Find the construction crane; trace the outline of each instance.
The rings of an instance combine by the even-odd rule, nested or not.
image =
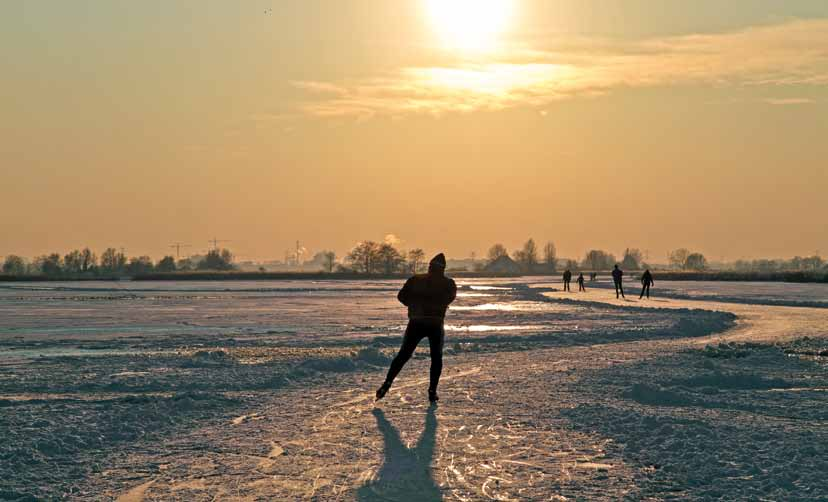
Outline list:
[[[208,243],[212,243],[213,247],[213,249],[218,249],[218,244],[220,243],[231,242],[228,240],[220,240],[214,237],[213,239],[209,240],[208,239]]]
[[[180,259],[180,249],[183,248],[192,247],[188,244],[185,244],[177,242],[169,246],[170,248],[174,248],[176,251],[176,259]]]

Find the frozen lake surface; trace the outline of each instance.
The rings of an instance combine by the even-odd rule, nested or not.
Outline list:
[[[659,281],[656,286],[656,291],[674,298],[685,298],[689,299],[770,305],[805,306],[828,307],[828,284],[822,283],[791,283],[769,282],[727,282]],[[636,285],[632,289],[637,295],[640,291]]]
[[[319,344],[339,344],[397,335],[405,328],[405,312],[396,299],[400,281],[132,282],[70,282],[11,284],[0,285],[0,357],[30,355],[32,350],[81,350],[88,347],[109,350],[150,349],[156,343],[166,347],[181,340],[221,338],[300,346]],[[532,278],[529,282],[503,279],[459,281],[458,297],[447,325],[447,331],[462,333],[464,337],[508,333],[512,336],[554,331],[570,333],[664,328],[671,320],[634,311],[558,304],[539,299],[533,292],[549,283],[549,278]]]
[[[331,375],[380,375],[396,350],[406,322],[404,310],[395,298],[402,281],[121,282],[0,283],[0,434],[8,439],[0,448],[0,487],[5,493],[45,497],[98,498],[80,481],[103,476],[112,458],[236,416],[298,386],[314,389],[331,385]],[[458,280],[458,298],[447,316],[447,366],[462,367],[474,360],[522,359],[531,354],[589,351],[604,344],[651,343],[650,348],[694,338],[706,344],[716,334],[730,332],[747,340],[785,341],[814,334],[828,312],[828,284],[658,282],[651,302],[616,302],[604,282],[588,283],[588,293],[560,293],[558,278]],[[662,391],[636,386],[634,396],[646,401]],[[571,416],[574,424],[591,423],[599,412]],[[637,300],[638,285],[628,284],[628,296]],[[604,433],[619,435],[626,431],[608,430]],[[622,360],[635,351],[616,356]]]

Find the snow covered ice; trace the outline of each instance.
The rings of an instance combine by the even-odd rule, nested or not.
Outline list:
[[[401,281],[343,281],[42,283],[0,284],[0,499],[41,498],[151,500],[304,500],[501,500],[734,499],[813,500],[828,497],[828,454],[827,287],[823,285],[658,282],[653,300],[617,300],[609,289],[589,285],[587,293],[561,293],[555,278],[459,280],[459,298],[448,313],[445,366],[440,405],[430,409],[426,399],[427,365],[425,344],[377,406],[371,398],[398,346],[406,314],[395,298]]]

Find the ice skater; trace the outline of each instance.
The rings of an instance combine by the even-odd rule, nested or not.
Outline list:
[[[568,269],[566,269],[563,274],[563,277],[564,291],[570,291],[571,293],[570,285],[572,274],[572,272]]]
[[[577,279],[577,282],[579,286],[579,292],[583,291],[583,292],[587,291],[585,289],[584,283],[585,281],[583,273],[580,273]]]
[[[641,293],[639,298],[642,299],[646,290],[646,295],[649,300],[650,296],[650,286],[655,284],[652,275],[648,268],[642,275],[641,279],[642,287]]]
[[[622,281],[623,279],[623,271],[619,267],[617,263],[612,271],[612,275],[615,287],[616,294],[616,298],[620,297],[625,298],[624,294]]]
[[[428,390],[428,400],[433,403],[438,400],[437,388],[442,369],[442,353],[444,341],[444,319],[447,308],[456,298],[456,284],[452,279],[445,276],[446,258],[441,252],[431,260],[426,274],[415,275],[408,279],[398,294],[398,300],[408,308],[408,323],[399,352],[393,360],[388,371],[385,381],[376,392],[376,400],[383,399],[400,371],[413,354],[419,342],[426,337],[429,341],[431,362],[430,371],[430,382]]]

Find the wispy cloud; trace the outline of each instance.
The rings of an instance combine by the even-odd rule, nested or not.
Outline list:
[[[793,105],[798,105],[811,104],[815,103],[815,100],[807,98],[769,98],[764,100],[765,103],[778,106]]]
[[[541,106],[563,99],[606,94],[618,89],[688,84],[780,86],[793,85],[828,85],[828,20],[808,20],[751,28],[735,32],[660,38],[634,42],[620,42],[603,40],[547,41],[543,47],[503,51],[487,63],[459,62],[455,65],[408,67],[388,74],[341,82],[302,81],[294,84],[310,94],[303,111],[318,116],[347,116],[402,115],[414,113],[437,114],[483,110],[496,110],[520,106]],[[795,104],[790,100],[776,100],[778,104]]]

